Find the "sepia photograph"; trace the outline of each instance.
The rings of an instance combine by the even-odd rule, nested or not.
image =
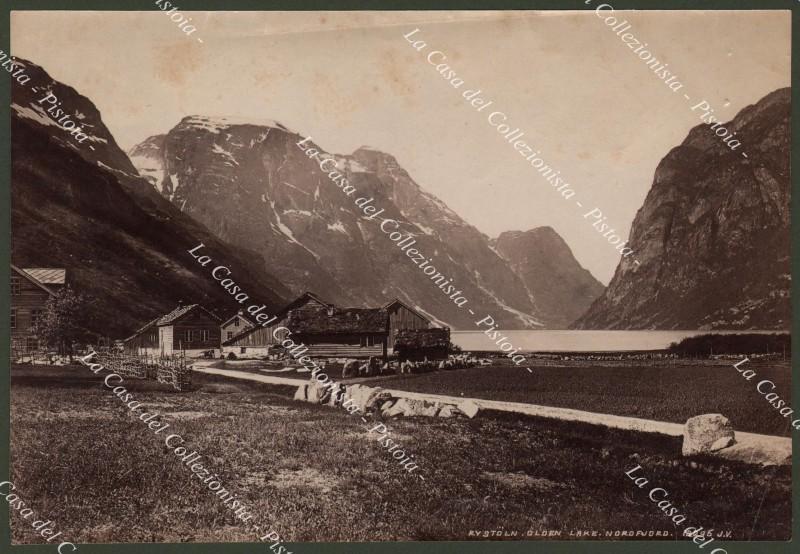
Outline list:
[[[792,15],[795,2],[782,9],[631,9],[591,0],[563,9],[442,11],[238,11],[221,3],[211,12],[158,0],[111,12],[77,1],[68,10],[11,10],[9,46],[0,55],[10,88],[9,321],[10,473],[0,485],[13,546],[41,544],[66,554],[91,544],[250,543],[270,554],[299,554],[319,543],[523,541],[538,549],[544,541],[671,541],[688,553],[735,554],[751,549],[747,541],[792,541],[792,439],[800,427],[792,402],[790,207]]]

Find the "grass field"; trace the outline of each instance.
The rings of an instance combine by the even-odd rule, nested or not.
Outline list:
[[[749,363],[739,367],[756,371],[758,377],[748,382],[729,364],[704,364],[698,361],[686,361],[684,365],[647,365],[638,361],[629,361],[622,367],[618,361],[606,365],[597,361],[565,361],[561,367],[529,365],[534,373],[509,364],[382,379],[372,379],[369,383],[393,389],[537,404],[664,421],[683,423],[690,417],[704,413],[721,413],[730,419],[735,429],[740,431],[787,436],[791,434],[790,420],[800,418],[800,410],[793,418],[783,418],[756,390],[756,384],[763,379],[770,379],[778,386],[775,390],[784,398],[791,398],[791,370],[789,362]]]
[[[523,535],[529,530],[598,530],[630,530],[675,531],[674,527],[624,473],[639,464],[653,485],[666,488],[691,525],[731,532],[734,539],[787,539],[790,532],[790,468],[767,468],[711,459],[686,460],[674,454],[680,444],[674,439],[529,418],[493,417],[470,420],[403,419],[387,422],[392,434],[418,461],[420,469],[412,475],[402,470],[357,418],[334,409],[293,402],[267,388],[196,374],[197,390],[180,394],[156,383],[127,379],[125,384],[138,400],[159,411],[223,479],[223,484],[254,506],[257,520],[274,525],[286,541],[476,540],[469,531],[506,529]],[[12,367],[11,387],[12,479],[23,499],[74,542],[256,542],[252,532],[239,523],[150,430],[133,418],[102,381],[84,368]],[[14,543],[42,542],[15,511],[11,519]]]

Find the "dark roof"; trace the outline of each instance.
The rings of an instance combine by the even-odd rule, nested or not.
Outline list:
[[[369,308],[332,308],[300,312],[290,311],[289,316],[286,321],[286,325],[293,333],[304,334],[350,334],[373,333],[388,333],[388,312],[382,308],[375,309]]]
[[[274,325],[282,321],[290,311],[303,305],[309,300],[314,300],[330,309],[334,305],[320,299],[315,293],[307,291],[285,306],[275,314],[276,318],[270,325]],[[231,344],[235,341],[255,332],[263,326],[254,323],[254,327],[246,329],[242,331],[230,339],[227,340],[222,343],[223,347]]]
[[[211,318],[218,322],[221,319],[198,304],[189,304],[191,305],[179,306],[172,311],[157,320],[157,326],[171,325],[195,309],[199,309],[206,313]]]
[[[313,292],[307,291],[288,304],[276,314],[280,317],[286,314],[290,310],[305,304],[310,299],[315,301],[328,307],[333,307],[333,304],[330,303],[323,300]]]
[[[423,315],[416,309],[411,307],[407,304],[403,302],[398,298],[396,298],[384,305],[383,308],[388,310],[392,306],[395,304],[399,304],[416,315],[432,324],[429,318]]]
[[[449,345],[450,339],[450,328],[431,328],[429,329],[405,329],[399,330],[394,340],[394,344],[395,348],[428,348],[445,347]]]
[[[201,310],[206,313],[209,317],[218,322],[221,320],[218,317],[198,304],[190,304],[183,306],[178,306],[170,312],[162,316],[160,316],[149,322],[137,330],[129,337],[124,340],[127,341],[132,339],[141,334],[153,325],[159,326],[170,325],[174,323],[189,313],[196,308]]]
[[[55,295],[55,292],[39,281],[35,277],[24,270],[19,268],[12,264],[10,264],[13,271],[17,273],[46,292],[51,295]]]

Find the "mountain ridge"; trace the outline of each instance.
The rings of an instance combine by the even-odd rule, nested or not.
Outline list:
[[[791,322],[790,289],[790,181],[789,177],[791,89],[783,87],[744,108],[724,127],[737,133],[743,150],[732,151],[703,123],[692,128],[680,145],[671,149],[656,168],[651,188],[635,217],[631,231],[630,245],[638,252],[639,268],[623,257],[606,291],[573,326],[580,329],[786,329]]]
[[[162,138],[153,135],[129,151],[131,158],[166,197],[211,228],[221,237],[260,252],[284,269],[283,275],[292,291],[312,289],[333,302],[343,305],[381,305],[395,296],[456,327],[470,328],[474,321],[445,298],[395,250],[379,229],[368,227],[351,204],[314,163],[295,145],[305,137],[284,128],[231,123],[222,118],[187,116]],[[413,234],[420,247],[436,257],[437,270],[453,275],[477,310],[502,314],[497,318],[514,328],[532,328],[541,326],[520,280],[488,246],[488,238],[462,219],[443,202],[420,187],[391,155],[369,147],[361,147],[349,155],[330,154],[313,142],[309,145],[335,160],[337,167],[363,196],[375,198],[374,204],[385,208],[385,216],[398,220],[402,232]],[[241,214],[235,222],[226,221],[225,213]],[[153,144],[164,143],[156,153]],[[357,270],[370,274],[369,280]]]

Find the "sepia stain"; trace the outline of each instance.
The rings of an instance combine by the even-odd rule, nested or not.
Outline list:
[[[155,56],[155,74],[158,79],[170,85],[185,85],[191,73],[199,68],[202,54],[201,50],[192,41],[180,41],[157,49]]]
[[[426,63],[422,55],[417,59],[413,56],[404,55],[399,59],[395,50],[386,50],[382,57],[384,62],[381,66],[381,70],[383,74],[384,80],[391,90],[408,104],[413,104],[415,84],[408,74],[408,69],[410,64],[419,63]]]

